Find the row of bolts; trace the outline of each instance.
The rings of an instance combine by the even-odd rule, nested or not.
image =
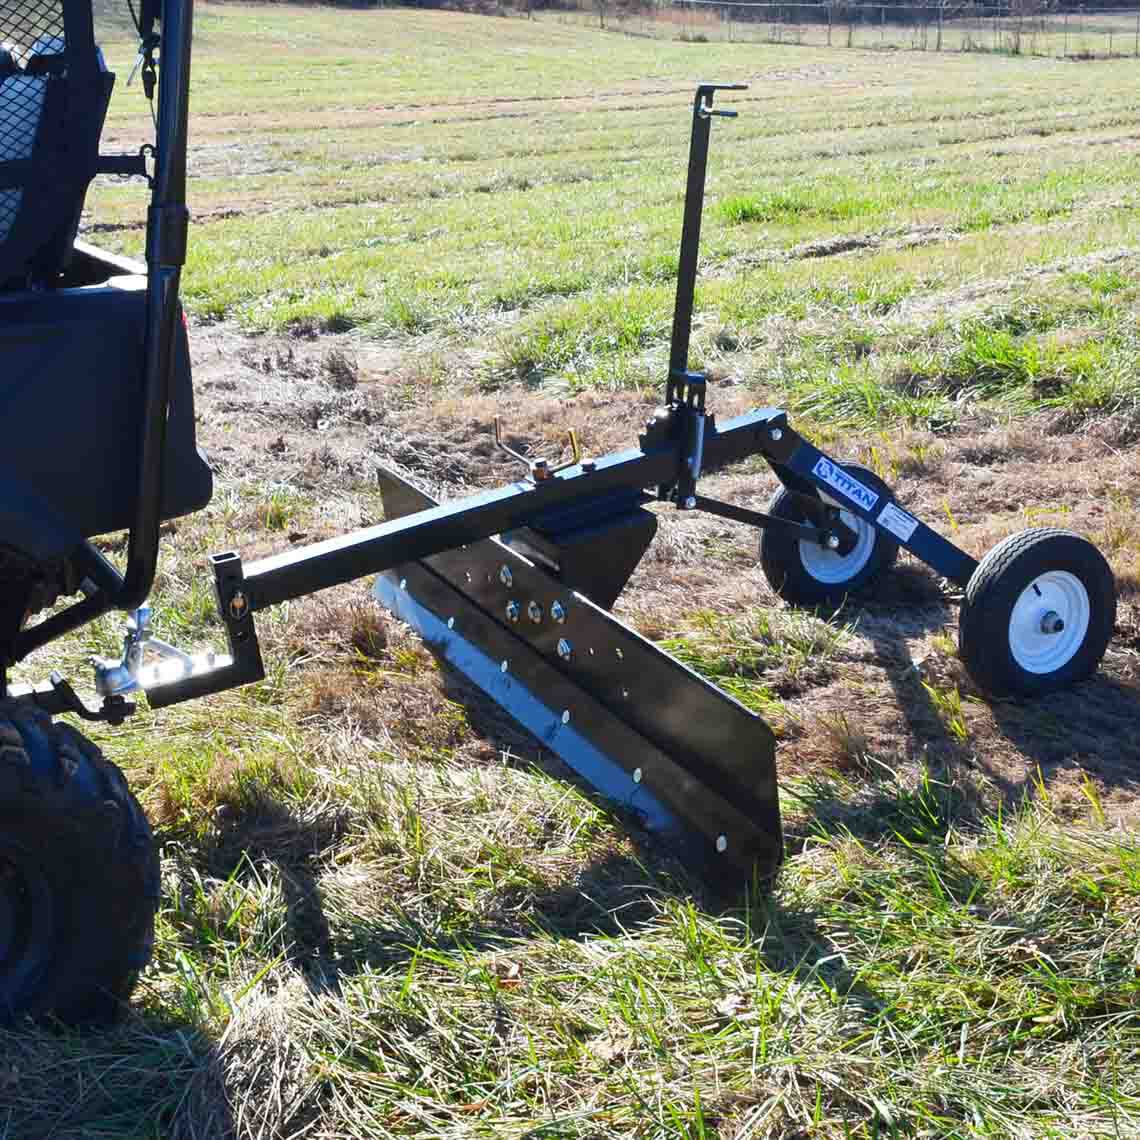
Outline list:
[[[550,616],[556,623],[563,624],[566,619],[566,609],[557,599],[550,605]],[[527,616],[535,624],[540,624],[543,616],[542,607],[537,601],[531,600],[527,607]],[[513,623],[517,623],[521,615],[521,606],[516,600],[510,600],[506,607],[506,617]],[[562,660],[568,661],[572,654],[572,646],[566,638],[560,638],[557,644],[557,653]],[[513,584],[513,574],[509,565],[502,564],[499,574],[500,582],[509,589]],[[722,834],[717,837],[715,844],[717,852],[722,853],[727,849],[727,837]],[[634,783],[641,783],[644,771],[639,767],[634,769],[632,776]],[[561,715],[561,723],[565,725],[570,723],[571,715],[567,708]],[[508,661],[504,660],[500,666],[501,672],[506,673],[510,667]],[[449,629],[454,629],[454,618],[450,618],[447,623]],[[407,581],[401,580],[401,588],[405,588]]]

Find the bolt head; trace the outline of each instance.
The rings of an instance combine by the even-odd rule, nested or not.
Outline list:
[[[636,783],[640,783],[643,778],[643,770],[639,767],[634,770],[632,774],[633,781]]]
[[[570,710],[563,710],[561,717],[561,722],[564,726],[569,723],[571,718]]]
[[[246,616],[249,607],[248,600],[244,592],[239,590],[234,593],[229,602],[229,612],[231,617],[235,620],[240,620]]]
[[[840,544],[840,540],[838,536],[834,534],[829,534],[826,538],[826,544],[828,549],[833,550],[838,550]]]
[[[557,644],[557,653],[560,658],[567,661],[571,658],[572,652],[572,647],[569,641],[564,638],[560,638]]]
[[[728,844],[727,837],[722,834],[717,837],[715,846],[718,853],[724,853],[727,849]]]
[[[513,582],[513,574],[509,565],[503,564],[500,569],[499,574],[500,583],[508,587],[512,586]]]
[[[527,614],[531,622],[538,624],[541,622],[543,614],[542,607],[537,601],[532,600],[528,603]]]
[[[770,439],[775,442],[781,441],[783,433],[781,428],[772,428],[769,433]]]
[[[521,608],[517,601],[511,600],[507,605],[505,610],[508,620],[513,623],[518,622],[521,614]]]
[[[500,667],[500,671],[504,674],[508,672],[509,666],[509,662],[506,660],[502,660]]]
[[[696,506],[696,498],[693,496],[689,496],[684,500],[683,505],[684,509],[693,510]]]
[[[558,623],[563,623],[566,619],[566,612],[564,607],[559,601],[555,601],[550,608],[550,615],[553,620]]]

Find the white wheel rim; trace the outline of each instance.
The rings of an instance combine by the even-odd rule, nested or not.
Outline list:
[[[1009,643],[1012,656],[1018,665],[1029,673],[1044,674],[1055,672],[1072,660],[1084,642],[1090,623],[1090,603],[1088,593],[1080,579],[1066,571],[1050,571],[1037,577],[1023,590],[1013,608],[1009,623]]]
[[[840,510],[840,519],[845,525],[856,533],[856,544],[849,553],[842,555],[815,542],[800,540],[798,544],[801,563],[809,575],[820,583],[831,585],[841,584],[852,580],[863,570],[870,560],[875,545],[876,535],[875,528],[864,520],[845,510]]]

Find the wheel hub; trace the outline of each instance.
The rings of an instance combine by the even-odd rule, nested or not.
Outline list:
[[[809,574],[818,581],[829,584],[841,584],[854,578],[864,567],[871,558],[875,544],[875,530],[873,526],[845,510],[838,510],[839,519],[856,534],[854,547],[845,555],[838,552],[840,544],[839,536],[828,532],[821,542],[802,541],[798,543],[801,562]]]
[[[1090,603],[1087,590],[1079,578],[1066,571],[1050,571],[1036,577],[1020,594],[1010,616],[1009,629],[1009,643],[1013,659],[1026,671],[1037,674],[1051,673],[1065,666],[1078,653],[1088,631],[1090,618]]]

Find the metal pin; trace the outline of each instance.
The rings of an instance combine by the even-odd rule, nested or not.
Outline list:
[[[503,564],[500,569],[499,576],[500,582],[509,588],[513,583],[513,575],[509,565]]]
[[[521,609],[517,601],[512,600],[508,602],[505,610],[507,619],[513,623],[517,623],[520,617]]]
[[[550,614],[553,620],[558,623],[563,623],[566,618],[566,612],[563,606],[559,601],[555,601],[550,608]]]
[[[535,624],[539,624],[542,619],[543,613],[541,605],[537,601],[531,600],[528,605],[527,611],[529,619]]]
[[[560,638],[557,644],[557,653],[560,658],[567,661],[571,658],[572,652],[572,647],[569,641],[564,638]]]

